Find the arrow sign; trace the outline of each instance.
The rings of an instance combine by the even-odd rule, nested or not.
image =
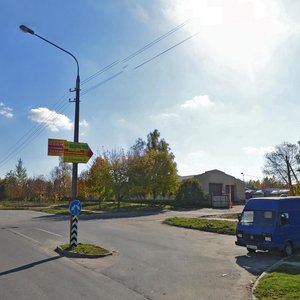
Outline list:
[[[66,141],[64,144],[64,162],[81,163],[87,163],[92,156],[94,154],[87,143],[79,143]]]
[[[80,213],[81,209],[82,205],[81,207],[81,202],[78,200],[74,200],[70,203],[69,208],[69,210],[72,215],[75,216],[73,215],[78,215]]]
[[[63,156],[64,158],[64,162],[79,163],[87,163],[92,156],[94,154],[87,143],[80,143],[72,142],[64,140],[56,139],[48,139],[48,155],[51,156]]]

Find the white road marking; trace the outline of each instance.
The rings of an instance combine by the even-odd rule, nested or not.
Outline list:
[[[31,238],[31,237],[28,236],[23,234],[11,229],[8,230],[13,233],[29,240],[35,242],[33,243],[41,244],[40,242],[36,240]]]
[[[33,228],[35,229],[46,233],[60,237],[64,237],[62,235],[51,232],[43,229],[37,228]]]

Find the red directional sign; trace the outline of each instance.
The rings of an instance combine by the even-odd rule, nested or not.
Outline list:
[[[65,140],[55,139],[48,139],[48,155],[51,156],[63,156],[64,154],[64,143],[66,142]]]

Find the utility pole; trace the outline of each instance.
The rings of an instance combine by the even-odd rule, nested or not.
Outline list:
[[[76,92],[75,101],[75,109],[74,132],[74,142],[78,144],[79,138],[79,115],[80,93],[80,85],[79,64],[77,58],[71,53],[68,51],[52,42],[37,34],[31,29],[25,26],[26,25],[21,25],[19,28],[24,32],[33,35],[46,42],[66,53],[72,57],[75,60],[77,68],[77,72],[75,92]],[[73,163],[72,168],[72,195],[74,201],[78,196],[78,163]],[[72,221],[73,219],[71,215],[70,226],[70,243],[71,245],[71,241]],[[76,236],[76,245],[77,243],[77,234]]]

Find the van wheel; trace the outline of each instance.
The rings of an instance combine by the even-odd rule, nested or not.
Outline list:
[[[287,242],[284,247],[284,254],[285,256],[289,256],[293,254],[293,246],[291,242]]]
[[[255,249],[247,248],[247,251],[250,253],[255,253],[257,251]]]

